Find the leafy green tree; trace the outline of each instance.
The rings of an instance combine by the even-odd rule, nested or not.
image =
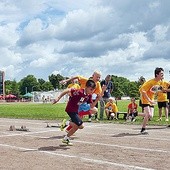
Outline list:
[[[19,94],[23,95],[28,92],[37,91],[47,91],[55,89],[62,89],[66,88],[66,86],[59,83],[60,81],[65,79],[69,77],[63,77],[63,76],[59,74],[55,75],[53,74],[48,77],[49,79],[49,81],[45,81],[45,80],[41,78],[37,80],[34,76],[35,75],[29,75],[25,77],[20,81],[18,83],[14,80],[15,81],[6,80],[5,83],[6,94],[13,93],[11,94],[19,95]],[[117,98],[121,98],[122,96],[126,96],[138,98],[139,96],[139,88],[140,84],[139,80],[138,80],[134,82],[129,81],[128,79],[123,77],[119,77],[115,75],[112,75],[111,81],[113,82],[114,90],[113,88],[112,96],[114,96]]]
[[[129,85],[129,96],[132,97],[138,98],[139,96],[139,89],[138,91],[139,88],[137,82],[130,82]]]
[[[40,90],[43,90],[44,86],[43,88],[43,85],[46,81],[43,79],[42,78],[38,79],[38,81]]]
[[[28,75],[28,76],[23,78],[20,82],[20,91],[22,95],[23,95],[28,92],[37,91],[35,90],[40,90],[39,84],[37,80],[34,76],[35,75]]]
[[[9,93],[16,95],[17,97],[20,93],[19,88],[19,84],[15,81],[17,80],[9,81],[11,80],[6,80],[5,83],[5,94],[11,94]]]
[[[38,78],[38,83],[40,84],[44,84],[46,81],[44,79],[40,78],[39,80]]]
[[[128,88],[127,87],[130,81],[127,79],[123,77],[119,77],[114,75],[113,74],[111,80],[113,83],[114,88],[112,94],[112,95],[116,97],[117,98],[121,98],[123,96],[127,96],[128,92]]]
[[[54,89],[61,89],[62,87],[62,86],[59,82],[62,80],[64,80],[64,77],[59,74],[55,75],[53,74],[49,76],[49,80],[51,83]]]
[[[52,82],[44,82],[41,86],[41,90],[45,91],[49,91],[54,89],[51,83]]]

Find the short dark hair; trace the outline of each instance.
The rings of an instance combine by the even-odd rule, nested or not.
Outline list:
[[[157,73],[158,74],[162,71],[164,71],[164,69],[160,67],[156,67],[158,68],[155,68],[154,75],[155,73],[155,77],[157,77]]]
[[[96,88],[96,84],[93,80],[89,79],[88,81],[87,79],[86,86],[87,87],[92,87],[94,90]]]

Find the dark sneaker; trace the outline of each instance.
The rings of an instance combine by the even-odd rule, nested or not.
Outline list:
[[[145,130],[141,130],[140,134],[141,133],[143,135],[148,135],[148,132]]]
[[[68,139],[62,139],[62,143],[64,143],[70,146],[74,145],[69,141],[71,140]]]

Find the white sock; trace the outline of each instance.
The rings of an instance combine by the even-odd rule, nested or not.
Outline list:
[[[64,140],[70,139],[69,138],[67,135],[64,137]]]
[[[66,125],[69,125],[70,121],[68,121],[67,120]]]

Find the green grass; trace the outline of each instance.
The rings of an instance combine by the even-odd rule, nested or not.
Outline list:
[[[17,118],[34,119],[45,119],[49,120],[58,119],[62,119],[67,117],[67,115],[64,110],[65,108],[65,104],[57,104],[53,105],[50,103],[45,104],[23,103],[9,103],[5,104],[0,104],[0,117],[7,118]]]
[[[59,119],[60,120],[64,118],[68,118],[68,116],[65,111],[65,109],[66,103],[60,103],[53,105],[50,103],[44,103],[46,104],[41,103],[37,104],[38,103],[1,103],[0,106],[0,117],[3,118],[16,118],[21,119],[21,118],[25,119],[29,119],[48,120],[55,120]],[[154,118],[149,123],[149,124],[156,125],[164,125],[168,124],[164,121],[165,119],[165,116],[163,112],[163,120],[163,121],[159,122],[155,121],[158,119],[158,108],[159,107],[155,106]],[[130,101],[128,100],[119,100],[118,99],[117,104],[119,111],[124,112],[128,111],[127,110],[127,105],[128,105]],[[116,121],[108,121],[105,119],[102,121],[105,122],[123,123],[126,122],[122,119],[123,115],[121,115],[119,116],[120,120]],[[135,124],[141,124],[142,122],[142,117],[138,117],[136,122],[133,123]],[[88,116],[87,116],[84,118],[85,122],[88,118]],[[139,112],[141,112],[141,108],[139,106]],[[106,117],[107,116],[103,117],[106,118]]]

